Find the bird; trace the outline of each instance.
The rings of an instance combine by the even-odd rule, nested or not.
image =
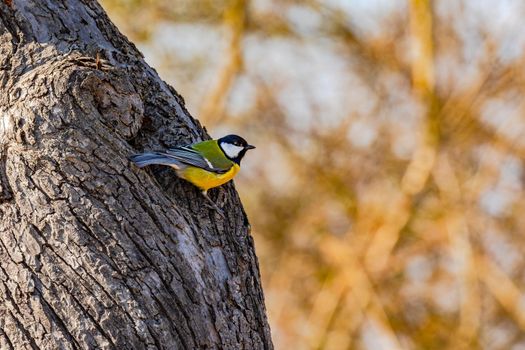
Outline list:
[[[247,151],[257,147],[251,145],[243,138],[237,135],[231,134],[218,139],[208,140],[182,146],[178,146],[161,151],[153,151],[131,155],[130,160],[140,168],[153,164],[170,166],[174,169],[177,176],[191,183],[200,189],[202,194],[216,211],[224,217],[223,213],[211,199],[207,193],[209,189],[223,185],[232,179],[240,171],[240,164]]]

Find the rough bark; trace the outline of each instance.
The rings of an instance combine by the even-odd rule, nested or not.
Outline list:
[[[147,172],[132,166],[126,157],[138,151],[174,146],[207,138],[205,131],[185,110],[183,99],[146,64],[137,49],[113,25],[95,0],[0,0],[0,349],[7,349],[156,349],[195,349],[199,348],[252,349],[272,349],[257,261],[246,216],[232,184],[211,191],[211,196],[224,207],[225,219],[206,207],[197,189],[176,177],[171,170],[159,167]],[[108,62],[102,66],[96,64],[97,53]]]

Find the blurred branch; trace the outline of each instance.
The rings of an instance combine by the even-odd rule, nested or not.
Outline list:
[[[243,63],[242,56],[242,42],[244,33],[246,10],[246,0],[231,0],[231,6],[225,11],[224,18],[224,24],[228,31],[230,36],[229,46],[225,54],[224,62],[219,71],[216,83],[210,88],[206,96],[203,100],[203,104],[199,113],[199,118],[209,127],[215,125],[224,115],[225,104],[231,88],[237,75],[242,68]]]
[[[369,247],[366,256],[367,267],[370,271],[381,272],[387,267],[393,249],[398,240],[401,231],[408,221],[412,212],[412,197],[423,189],[429,177],[435,161],[438,138],[438,113],[437,98],[434,94],[434,78],[432,28],[432,17],[430,4],[428,0],[412,0],[410,3],[411,43],[413,55],[412,60],[412,78],[414,93],[420,97],[427,105],[427,114],[421,135],[419,135],[420,141],[402,178],[400,199],[391,207],[396,208],[395,213],[390,215],[391,220],[387,220],[374,234],[372,243]]]
[[[358,310],[360,315],[363,319],[367,318],[376,324],[387,338],[392,346],[391,350],[402,349],[395,332],[382,305],[381,300],[374,289],[373,284],[359,260],[363,250],[361,249],[366,243],[366,237],[362,235],[358,235],[353,239],[341,239],[330,237],[326,240],[321,248],[328,260],[339,270],[337,283],[343,283],[342,290],[348,289],[352,292],[347,295],[346,299],[353,299],[355,303],[348,301],[341,306],[356,304],[360,309],[351,311],[355,314]],[[357,326],[362,325],[364,322],[353,322]],[[348,330],[347,335],[351,336],[352,330]],[[347,237],[351,235],[344,235]]]
[[[312,331],[308,336],[309,340],[308,344],[316,344],[315,348],[320,349],[324,349],[327,341],[328,335],[333,327],[333,324],[339,313],[344,309],[345,299],[348,292],[348,287],[346,282],[338,279],[331,283],[325,282],[322,288],[316,296],[312,309],[308,317],[308,323],[314,325]],[[348,334],[343,341],[340,338],[339,345],[343,348],[347,348],[351,341]],[[347,333],[350,330],[346,329]]]
[[[430,0],[410,0],[410,24],[411,42],[412,64],[412,78],[414,89],[424,95],[429,95],[433,94],[434,86],[433,44],[432,31],[432,12]]]
[[[518,66],[510,66],[503,69],[488,69],[477,81],[472,83],[471,87],[466,91],[448,99],[441,110],[439,118],[443,120],[443,132],[447,134],[455,134],[453,139],[455,148],[465,148],[464,143],[478,142],[483,139],[486,142],[490,142],[492,146],[516,155],[521,158],[525,159],[525,145],[518,144],[517,140],[510,140],[499,132],[499,130],[487,125],[480,119],[483,102],[512,86],[523,89],[525,86],[525,79]]]
[[[392,195],[391,202],[385,206],[384,223],[378,229],[371,233],[372,240],[366,250],[365,259],[365,263],[368,271],[376,275],[389,269],[391,254],[399,238],[400,232],[407,223],[413,214],[413,211],[408,196],[398,193],[397,196]]]
[[[464,215],[465,210],[462,206],[463,200],[462,189],[448,156],[444,151],[438,158],[432,174],[439,189],[446,217],[446,227],[450,244],[449,251],[454,260],[457,267],[457,278],[459,286],[460,304],[459,326],[455,337],[451,339],[450,349],[471,349],[480,325],[481,309],[481,300],[477,283],[478,276],[471,245],[468,225]]]
[[[405,66],[398,57],[394,48],[397,41],[391,37],[389,41],[382,41],[374,44],[368,40],[362,38],[354,31],[349,23],[349,19],[337,11],[322,2],[315,0],[305,0],[308,4],[330,19],[327,21],[332,27],[331,34],[342,38],[348,47],[354,49],[352,55],[361,58],[361,63],[367,67],[362,72],[374,72],[378,69],[388,69],[393,71],[402,72],[406,71]]]
[[[487,287],[489,291],[500,304],[503,308],[514,320],[522,331],[525,331],[525,314],[523,311],[523,294],[513,282],[497,265],[484,255],[478,254],[476,257],[476,264],[479,270],[484,272],[478,275],[481,280]]]
[[[435,160],[437,146],[439,137],[438,116],[438,103],[437,98],[434,93],[434,78],[432,32],[432,11],[429,0],[413,0],[410,2],[411,44],[413,57],[412,58],[412,79],[414,91],[427,104],[427,115],[422,135],[420,135],[420,144],[413,156],[402,179],[402,190],[408,195],[414,195],[421,191],[429,176]]]

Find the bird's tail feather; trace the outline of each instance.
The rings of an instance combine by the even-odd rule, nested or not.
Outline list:
[[[180,162],[168,156],[161,153],[151,152],[146,153],[131,155],[130,160],[133,162],[140,168],[150,165],[155,164],[172,166],[177,168],[180,167]]]

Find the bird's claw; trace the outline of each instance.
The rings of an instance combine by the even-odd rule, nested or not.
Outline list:
[[[212,209],[214,209],[224,220],[226,217],[222,209],[221,209],[213,202],[209,196],[208,196],[206,191],[204,191],[202,192],[203,196],[207,199],[207,206]]]

